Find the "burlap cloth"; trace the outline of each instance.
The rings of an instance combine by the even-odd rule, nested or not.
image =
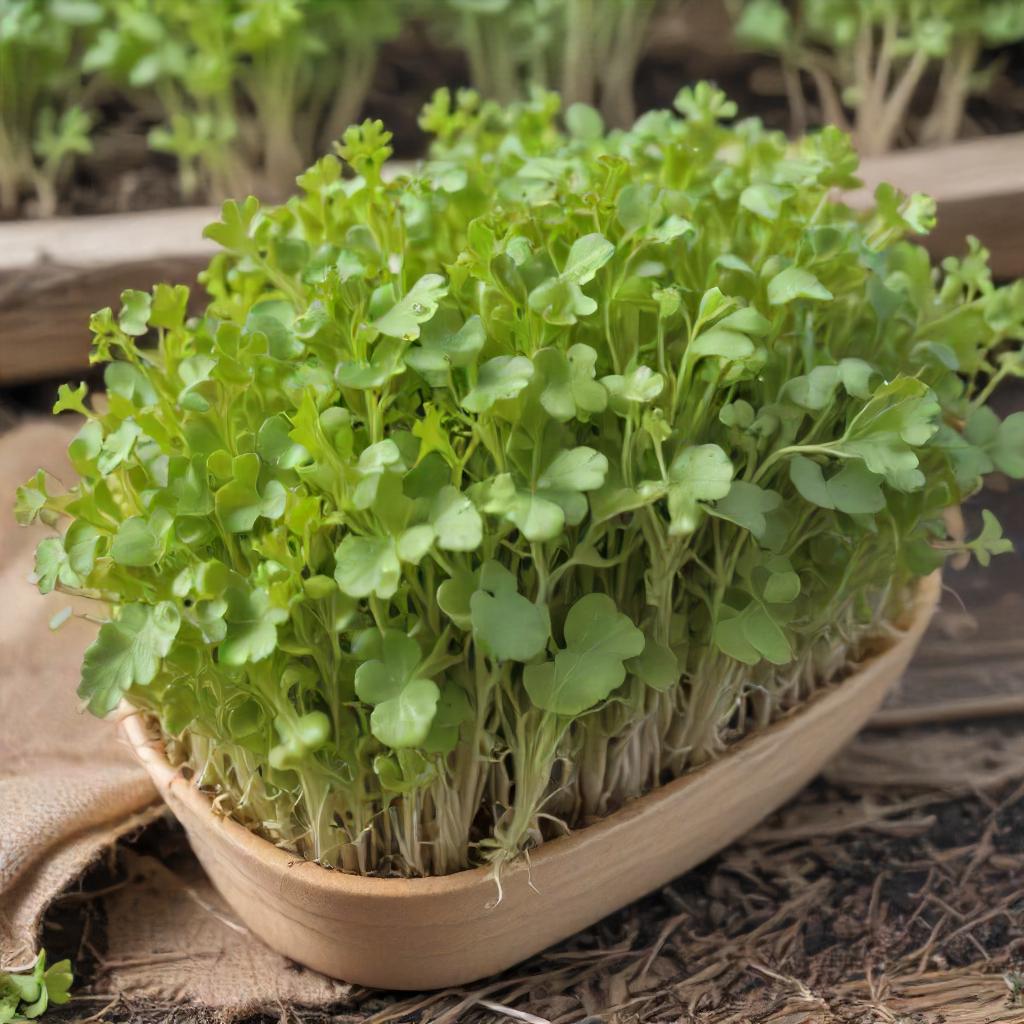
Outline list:
[[[32,958],[45,909],[104,851],[120,837],[164,813],[148,778],[110,726],[81,711],[75,692],[81,656],[96,628],[76,617],[52,633],[49,620],[70,602],[59,593],[42,598],[27,580],[33,568],[33,550],[47,527],[21,528],[13,521],[13,491],[41,466],[65,482],[73,476],[64,451],[73,432],[63,423],[41,420],[28,422],[0,436],[0,778],[0,967],[22,966]],[[118,965],[105,977],[108,990],[161,1001],[196,1002],[236,1014],[284,1004],[323,1005],[345,999],[349,987],[301,969],[258,943],[234,919],[195,864],[173,873],[149,856],[140,859],[131,882],[107,900],[107,965]]]

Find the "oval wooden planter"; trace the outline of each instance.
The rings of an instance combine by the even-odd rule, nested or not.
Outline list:
[[[688,870],[732,842],[800,790],[864,724],[905,669],[937,603],[942,584],[937,573],[921,583],[904,631],[889,649],[864,663],[858,671],[778,722],[741,741],[717,761],[681,777],[593,825],[544,844],[525,861],[508,866],[502,874],[503,898],[495,904],[496,886],[487,869],[480,868],[442,877],[414,879],[371,878],[345,874],[299,860],[212,810],[210,800],[172,768],[138,714],[126,714],[119,725],[161,793],[186,830],[196,855],[225,900],[258,937],[282,954],[326,974],[366,986],[412,990],[439,988],[473,981],[506,968],[585,927]]]

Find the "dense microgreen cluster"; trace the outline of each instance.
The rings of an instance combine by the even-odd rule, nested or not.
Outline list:
[[[83,85],[74,65],[103,16],[102,0],[0,0],[0,217],[14,214],[25,196],[31,196],[37,213],[50,216],[56,210],[57,190],[76,155],[90,153],[93,118],[83,101]]]
[[[47,968],[47,958],[45,950],[41,950],[31,968],[26,971],[0,972],[0,1024],[17,1023],[42,1018],[48,1007],[66,1003],[71,999],[70,990],[73,980],[70,961],[63,960]]]
[[[800,72],[813,82],[822,115],[831,123],[847,128],[846,110],[853,110],[852,128],[861,154],[877,154],[891,149],[900,139],[930,144],[949,142],[959,135],[967,100],[972,91],[984,91],[999,66],[978,67],[982,49],[1007,46],[1024,39],[1024,6],[1014,0],[801,0],[794,5],[780,0],[736,0],[736,34],[740,43],[780,55],[784,66],[787,93],[797,128],[802,131],[808,117]],[[914,106],[925,102],[930,109],[918,122],[910,117]]]
[[[523,98],[533,86],[559,89],[566,104],[581,102],[597,105],[611,125],[625,127],[634,121],[633,82],[654,9],[673,6],[665,0],[439,0],[419,0],[421,14],[440,39],[456,38],[466,54],[472,86],[484,96],[504,103]]]
[[[94,361],[105,364],[106,398],[89,405],[85,387],[62,387],[56,407],[86,418],[69,451],[80,482],[63,494],[42,471],[18,492],[18,517],[58,527],[38,548],[38,586],[94,598],[111,608],[84,660],[80,696],[101,716],[125,699],[159,721],[172,757],[221,794],[218,804],[277,843],[324,863],[366,873],[432,874],[505,859],[716,756],[731,738],[767,721],[843,673],[892,630],[917,582],[953,553],[987,559],[1008,547],[993,516],[973,540],[948,535],[942,513],[978,489],[987,471],[1024,475],[1024,412],[1001,421],[984,403],[1002,378],[1023,375],[1024,285],[993,286],[979,245],[934,271],[924,250],[902,238],[931,226],[931,201],[880,187],[874,210],[859,215],[832,198],[853,181],[858,160],[846,136],[831,127],[794,145],[750,119],[728,127],[735,106],[703,83],[623,132],[606,133],[595,109],[571,106],[560,129],[558,98],[546,93],[505,109],[469,93],[438,92],[421,119],[435,138],[430,158],[413,172],[385,181],[390,137],[378,121],[348,129],[339,148],[300,176],[301,193],[278,208],[229,201],[207,234],[224,248],[201,278],[211,298],[202,317],[186,319],[187,288],[162,284],[93,316]]]

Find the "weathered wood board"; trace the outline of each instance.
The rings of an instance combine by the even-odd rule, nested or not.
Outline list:
[[[191,284],[217,247],[201,236],[204,226],[219,217],[216,208],[188,207],[131,214],[0,223],[0,387],[79,372],[88,366],[89,340],[88,322],[91,312],[109,305],[116,309],[120,292],[130,288],[147,289],[159,281]]]

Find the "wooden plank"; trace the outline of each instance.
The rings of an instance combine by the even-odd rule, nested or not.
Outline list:
[[[938,202],[938,225],[922,242],[936,258],[964,253],[966,235],[976,235],[990,251],[992,271],[997,280],[1024,276],[1024,133],[1015,133],[959,142],[939,148],[906,150],[862,160],[859,175],[866,187],[843,197],[853,206],[868,206],[876,185],[886,181],[906,192],[925,192]]]
[[[0,387],[46,377],[78,373],[87,367],[90,336],[87,325],[90,312],[108,305],[116,308],[121,291],[127,288],[149,289],[157,281],[194,284],[197,272],[204,267],[217,246],[202,237],[202,227],[218,218],[218,211],[208,206],[129,214],[66,218],[0,224]]]

